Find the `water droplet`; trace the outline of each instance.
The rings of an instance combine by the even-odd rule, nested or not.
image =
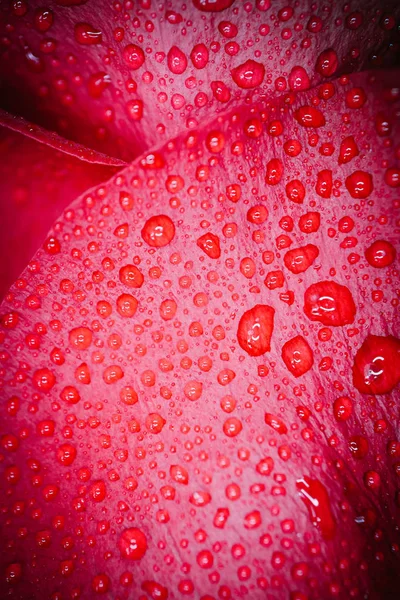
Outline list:
[[[272,307],[265,305],[257,305],[245,312],[240,319],[237,332],[237,338],[241,348],[247,352],[251,356],[255,357],[263,355],[270,350],[270,343],[274,325],[274,317],[275,311]]]

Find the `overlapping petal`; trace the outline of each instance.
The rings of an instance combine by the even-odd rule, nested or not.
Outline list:
[[[117,2],[37,0],[17,0],[4,3],[0,12],[2,23],[0,75],[2,107],[73,140],[112,156],[131,160],[150,147],[167,141],[181,132],[201,126],[230,107],[238,106],[250,97],[274,98],[285,92],[291,94],[347,72],[395,64],[399,57],[399,42],[396,25],[399,10],[398,3],[369,0],[352,5],[333,2],[325,4],[308,0],[293,4],[286,1],[228,2],[224,0],[155,3],[150,0]]]
[[[10,286],[18,277],[44,241],[51,226],[65,208],[78,196],[91,187],[109,178],[116,172],[121,161],[111,160],[56,136],[52,136],[36,127],[30,127],[26,136],[26,124],[4,114],[2,122],[8,125],[0,128],[0,251],[2,258],[0,268],[0,297],[3,297]],[[112,164],[97,164],[101,161]]]
[[[398,88],[393,85],[395,72],[346,76],[311,90],[243,106],[142,156],[112,179],[81,196],[56,223],[49,239],[3,302],[3,403],[2,444],[5,481],[2,520],[8,552],[5,562],[5,586],[13,598],[97,597],[237,599],[390,598],[398,587],[398,534],[395,524],[399,508],[397,411],[399,377],[398,300]]]

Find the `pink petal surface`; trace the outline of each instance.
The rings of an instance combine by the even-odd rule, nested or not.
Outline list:
[[[240,108],[140,159],[107,182],[83,195],[70,206],[2,304],[2,436],[4,485],[1,492],[6,594],[12,598],[117,598],[297,600],[328,598],[392,598],[398,588],[398,422],[399,344],[398,317],[399,164],[398,129],[398,89],[392,85],[396,72],[355,75],[285,99]]]
[[[1,47],[1,106],[11,112],[103,153],[127,160],[183,131],[204,125],[217,114],[252,98],[274,98],[285,92],[304,90],[326,79],[356,70],[395,64],[399,57],[399,41],[396,26],[399,10],[398,2],[316,3],[309,0],[292,5],[284,1],[258,0],[254,2],[189,2],[178,5],[174,2],[155,3],[150,0],[118,2],[17,0],[5,3],[0,7]]]

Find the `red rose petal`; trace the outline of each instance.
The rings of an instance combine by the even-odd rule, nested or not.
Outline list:
[[[318,7],[304,2],[292,7],[284,0],[272,3],[268,0],[257,0],[254,5],[226,0],[194,0],[173,8],[147,1],[122,3],[99,0],[60,0],[47,6],[40,0],[22,0],[4,4],[0,29],[2,44],[0,68],[1,82],[1,106],[65,137],[112,156],[128,160],[184,131],[190,131],[226,109],[239,106],[247,95],[273,99],[282,94],[290,100],[292,93],[305,90],[331,77],[376,66],[396,64],[397,41],[395,24],[400,10],[392,5],[385,13],[378,2],[365,3],[357,10],[333,2],[327,11],[319,11]],[[299,121],[306,127],[321,127],[322,121],[318,105],[298,106]],[[362,94],[355,84],[346,97],[347,106],[355,114],[362,106]],[[386,128],[384,116],[380,127]]]
[[[378,270],[364,255],[376,240],[398,248],[397,194],[385,179],[386,166],[395,162],[397,126],[393,121],[390,145],[375,124],[377,114],[393,112],[392,73],[372,76],[366,73],[308,90],[272,114],[271,104],[245,107],[159,149],[164,166],[149,170],[143,157],[69,206],[70,217],[61,219],[1,306],[2,415],[0,436],[3,484],[0,488],[4,537],[3,584],[8,596],[92,597],[96,595],[213,598],[234,598],[250,589],[253,599],[276,598],[338,597],[388,597],[400,585],[394,565],[398,542],[395,526],[400,501],[398,479],[400,448],[396,426],[399,375],[396,369],[398,313],[396,260]],[[311,320],[302,307],[309,286],[328,280],[348,289],[354,302],[349,316],[329,324]],[[316,99],[326,122],[317,131],[299,126],[294,113],[302,106],[312,106]],[[311,246],[319,250],[314,262],[298,270],[286,257],[292,243],[295,251]],[[347,178],[361,171],[373,185],[367,198],[349,192]],[[339,161],[341,138],[353,137],[361,151],[348,163]],[[273,157],[282,160],[283,176],[274,186],[265,181],[266,165]],[[348,119],[348,91],[362,87],[368,100]],[[328,199],[314,194],[320,172],[332,171],[332,193]],[[219,239],[220,257],[198,248],[198,239],[211,233]],[[305,190],[301,205],[286,197],[286,184],[297,179]],[[292,343],[305,361],[299,373],[282,350]],[[129,320],[121,312],[121,296],[127,292],[136,302]],[[237,336],[242,316],[261,306],[245,327]],[[384,353],[384,374],[371,372],[371,364],[380,368]],[[252,336],[258,318],[263,336]],[[317,19],[308,28],[318,30]]]
[[[0,297],[4,295],[11,283],[16,279],[38,248],[45,241],[49,228],[68,206],[74,198],[92,186],[96,185],[112,176],[116,171],[116,167],[100,164],[91,164],[74,156],[87,158],[87,154],[83,148],[81,153],[76,146],[65,154],[65,145],[61,144],[62,151],[57,150],[53,140],[50,144],[41,143],[5,128],[0,128],[0,253],[2,257],[0,265]],[[47,245],[48,251],[56,253],[59,243],[48,240]]]

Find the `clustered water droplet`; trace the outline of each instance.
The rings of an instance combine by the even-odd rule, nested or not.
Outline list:
[[[182,31],[190,26],[183,7],[165,12],[165,23],[180,29],[169,48],[149,48],[142,30],[152,33],[157,9],[144,0],[131,26],[127,24],[134,4],[113,4],[119,25],[113,34],[124,62],[122,82],[133,96],[124,105],[124,113],[134,125],[146,115],[146,99],[139,87],[153,85],[160,64],[164,82],[157,81],[159,107],[168,101],[167,78],[185,77],[185,90],[196,90],[191,111],[209,105],[203,70],[223,51],[228,66],[210,85],[215,101],[225,105],[235,98],[247,100],[203,126],[196,118],[179,138],[146,153],[106,183],[91,189],[69,208],[6,297],[2,309],[0,341],[2,403],[1,456],[4,489],[1,502],[7,552],[4,582],[9,597],[21,597],[19,586],[51,594],[51,600],[109,594],[116,598],[161,599],[185,597],[228,600],[238,597],[267,598],[364,598],[373,584],[375,564],[390,565],[399,548],[392,520],[400,504],[398,484],[400,446],[395,429],[396,409],[391,394],[400,382],[400,342],[395,333],[398,222],[393,216],[399,177],[393,162],[399,153],[389,137],[396,124],[384,120],[395,94],[390,77],[341,75],[345,57],[322,45],[314,62],[284,59],[274,82],[268,63],[269,48],[263,56],[256,44],[273,28],[282,41],[300,39],[302,50],[312,47],[311,38],[324,30],[325,21],[318,15],[301,16],[298,7],[283,5],[276,11],[267,0],[243,4],[243,11],[257,10],[257,34],[248,35],[250,54],[240,46],[245,25],[231,0],[194,0],[188,4],[202,15],[213,13],[220,41],[198,38],[192,48]],[[108,73],[111,28],[98,28],[94,13],[74,25],[74,42],[103,53],[104,69],[92,72],[87,84],[93,102],[106,97],[116,83]],[[41,7],[32,17],[38,33],[57,26],[56,11]],[[335,27],[355,31],[363,26],[363,14],[346,9]],[[174,92],[171,110],[186,110],[190,92]],[[277,102],[269,97],[250,101],[257,89],[282,93]],[[15,19],[30,14],[25,2],[12,2]],[[86,6],[81,0],[58,0],[63,7]]]

